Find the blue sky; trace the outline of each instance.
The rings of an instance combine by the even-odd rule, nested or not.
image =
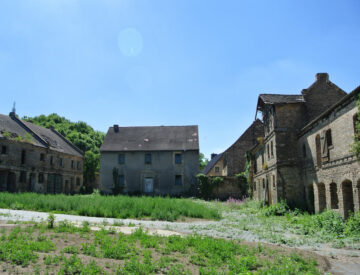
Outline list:
[[[200,149],[207,157],[212,152],[219,153],[231,145],[254,120],[257,97],[259,93],[297,93],[311,85],[317,72],[329,72],[330,80],[348,92],[360,84],[360,1],[313,1],[256,1],[166,0],[160,1],[116,0],[58,0],[0,1],[0,113],[7,114],[15,100],[19,116],[33,116],[55,112],[74,121],[85,121],[96,129],[104,132],[113,124],[124,126],[149,125],[199,125]]]

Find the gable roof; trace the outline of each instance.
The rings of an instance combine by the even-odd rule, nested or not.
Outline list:
[[[49,129],[36,125],[32,123],[21,120],[11,113],[10,116],[0,114],[0,138],[4,138],[3,133],[5,131],[9,132],[12,136],[14,138],[18,136],[25,137],[26,134],[29,134],[33,137],[32,144],[39,147],[48,148],[55,151],[67,154],[83,157],[84,153],[54,129]]]
[[[23,121],[22,121],[28,128],[47,143],[50,149],[60,152],[73,155],[82,156],[83,152],[69,141],[63,136],[53,128],[50,129],[39,126],[29,122]]]
[[[210,171],[221,158],[223,156],[224,152],[223,152],[219,154],[218,154],[212,158],[209,162],[205,167],[202,172],[202,173],[206,175],[206,174],[210,172]]]
[[[101,152],[108,151],[167,151],[180,150],[184,151],[189,150],[199,150],[198,129],[198,125],[194,125],[190,126],[150,126],[128,127],[119,127],[117,132],[114,131],[114,127],[110,127],[100,148]]]

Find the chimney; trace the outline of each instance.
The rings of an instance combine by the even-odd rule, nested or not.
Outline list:
[[[328,73],[317,73],[315,79],[316,77],[316,81],[327,82],[329,81],[329,77]]]
[[[211,155],[211,159],[212,159],[218,155],[216,153],[212,153]]]
[[[119,125],[115,124],[114,125],[114,132],[117,133],[119,132]]]

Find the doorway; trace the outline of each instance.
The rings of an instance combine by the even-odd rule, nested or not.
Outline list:
[[[144,180],[144,189],[145,193],[153,193],[153,189],[154,179],[150,177],[146,177]]]

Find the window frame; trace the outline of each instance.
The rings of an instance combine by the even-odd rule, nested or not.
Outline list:
[[[220,173],[220,166],[215,166],[215,170],[214,168],[215,173]]]
[[[145,153],[144,158],[144,163],[147,165],[151,165],[152,163],[152,154],[150,153]]]
[[[123,165],[124,165],[126,160],[125,159],[125,154],[121,153],[119,153],[118,156],[118,164]]]
[[[45,154],[44,153],[40,153],[40,160],[41,162],[45,162]]]
[[[3,155],[7,155],[8,153],[8,146],[4,145],[2,145],[1,148],[1,154]]]
[[[178,165],[180,165],[184,162],[183,161],[182,153],[175,153],[174,158],[174,163]]]

